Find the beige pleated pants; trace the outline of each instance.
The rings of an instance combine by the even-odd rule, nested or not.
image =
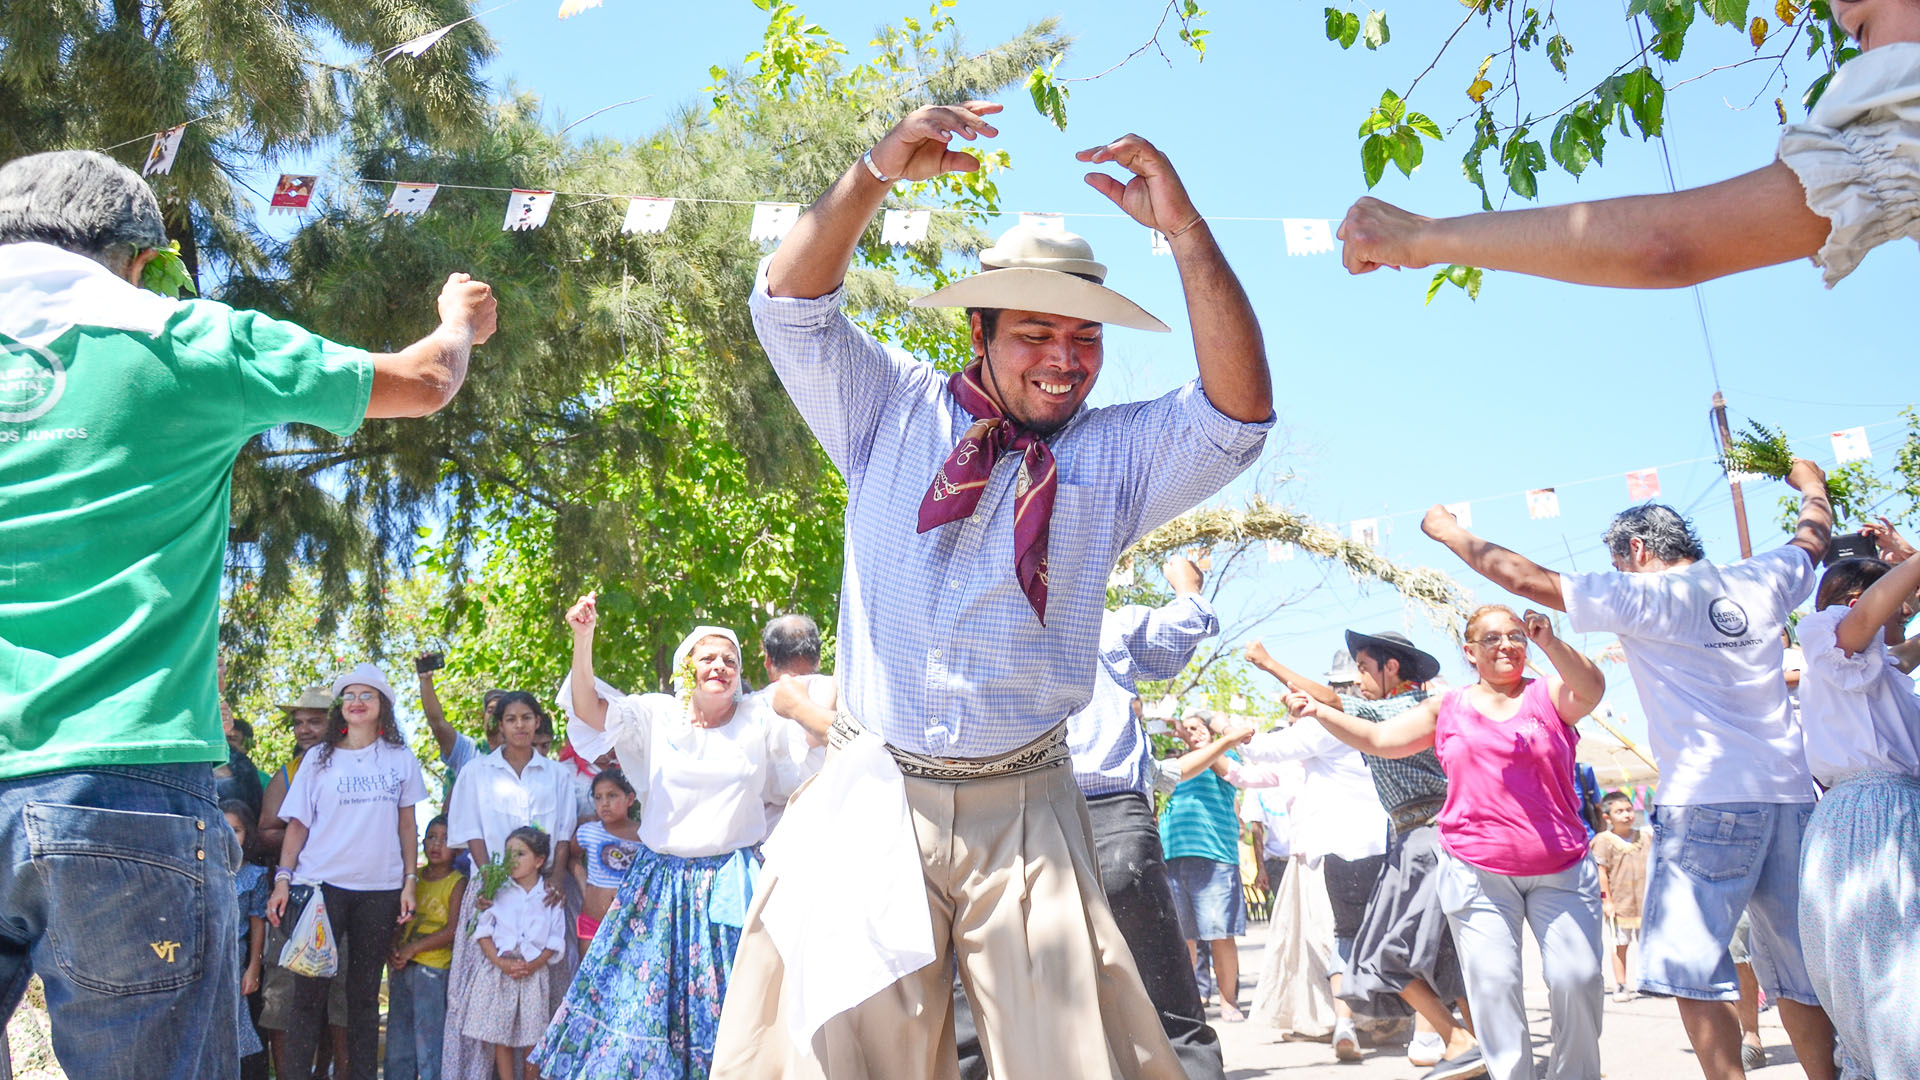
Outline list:
[[[956,1080],[958,1073],[952,1005],[953,961],[974,1008],[983,1053],[995,1080],[1184,1080],[1182,1072],[1104,898],[1085,803],[1065,762],[1024,773],[955,783],[906,778],[907,799],[921,850],[937,960],[826,1023],[808,1048],[793,1045],[780,1009],[783,964],[760,920],[760,910],[780,884],[770,875],[761,878],[734,963],[716,1042],[712,1078],[721,1080]]]

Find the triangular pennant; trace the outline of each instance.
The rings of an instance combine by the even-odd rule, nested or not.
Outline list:
[[[1379,520],[1375,518],[1353,520],[1350,526],[1350,533],[1352,541],[1367,547],[1378,547],[1380,538]]]
[[[1334,250],[1335,243],[1330,221],[1326,219],[1288,219],[1282,220],[1286,248],[1288,255],[1307,255],[1327,253]]]
[[[885,211],[882,222],[881,243],[890,245],[901,246],[916,244],[924,241],[928,233],[931,219],[930,211],[889,209]]]
[[[1150,230],[1150,253],[1154,255],[1172,255],[1172,250],[1170,241],[1163,232],[1156,230]]]
[[[522,189],[513,189],[503,224],[503,231],[531,230],[543,227],[547,220],[555,199],[555,193],[551,191]]]
[[[1651,468],[1627,473],[1626,478],[1629,500],[1641,502],[1659,498],[1661,491],[1657,469]]]
[[[388,62],[400,55],[406,55],[417,58],[462,23],[457,22],[433,30],[397,45],[382,54],[381,58],[382,62]]]
[[[1019,224],[1042,234],[1057,234],[1067,232],[1063,214],[1050,212],[1021,212],[1018,218]]]
[[[1857,427],[1851,429],[1830,433],[1836,463],[1843,464],[1859,460],[1871,460],[1872,454],[1865,427]]]
[[[1557,494],[1554,488],[1528,490],[1526,495],[1530,519],[1547,519],[1559,517],[1560,512]]]
[[[1459,525],[1463,528],[1472,528],[1472,521],[1471,504],[1467,502],[1459,502],[1446,504],[1444,508],[1456,518]]]
[[[270,202],[270,213],[284,212],[293,213],[308,208],[317,183],[317,175],[281,174]]]
[[[386,215],[421,215],[428,209],[438,190],[438,184],[397,184],[390,197],[386,210]]]
[[[564,19],[580,13],[588,9],[600,6],[605,0],[563,0],[558,10],[558,18]]]
[[[155,135],[154,140],[142,170],[142,176],[165,174],[169,174],[178,152],[187,125],[182,124]]]
[[[635,197],[631,199],[620,231],[627,234],[648,233],[661,233],[667,228],[676,200],[669,198]]]
[[[749,236],[752,241],[772,240],[777,241],[783,239],[796,223],[802,209],[799,204],[787,203],[755,203]]]

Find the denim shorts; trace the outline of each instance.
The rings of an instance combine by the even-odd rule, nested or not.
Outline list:
[[[233,880],[239,849],[216,804],[210,765],[111,766],[0,780],[0,1016],[11,1015],[33,973],[46,984],[54,1051],[67,1075],[77,1077],[137,1076],[157,1080],[234,1080],[238,1074],[238,916]]]
[[[1802,841],[1814,803],[1734,803],[1658,806],[1652,812],[1653,841],[1641,935],[1643,991],[1698,1000],[1738,1000],[1738,977],[1728,949],[1743,910],[1750,914],[1750,949],[1755,975],[1770,995],[1812,1005],[1817,1002],[1803,959],[1798,930],[1799,876]]]
[[[1200,857],[1189,857],[1167,859],[1169,882],[1182,934],[1188,940],[1207,941],[1228,939],[1244,934],[1246,929],[1245,895],[1239,866]]]

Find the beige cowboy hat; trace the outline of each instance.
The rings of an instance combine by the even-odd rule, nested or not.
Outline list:
[[[289,714],[297,710],[329,710],[335,698],[325,686],[312,686],[304,689],[298,699],[290,703],[277,704],[277,708]]]
[[[1023,223],[1005,231],[993,245],[979,253],[982,271],[910,302],[916,307],[999,308],[1042,312],[1154,332],[1169,332],[1169,327],[1121,294],[1104,286],[1107,266],[1094,260],[1091,246],[1084,238],[1058,229]]]

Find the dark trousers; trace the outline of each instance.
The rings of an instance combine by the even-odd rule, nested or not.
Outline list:
[[[346,945],[340,968],[346,980],[348,1051],[351,1080],[375,1080],[379,1064],[379,987],[400,911],[400,890],[358,891],[322,884],[327,913],[336,935]],[[312,1062],[325,1027],[330,979],[296,976],[292,1006],[285,1036],[285,1061]]]
[[[1164,1030],[1188,1080],[1224,1080],[1224,1067],[1217,1035],[1206,1021],[1171,895],[1158,828],[1148,800],[1133,792],[1089,798],[1088,806],[1103,888],[1116,922],[1131,951],[1147,993],[1161,1017]],[[954,1022],[963,1080],[982,1080],[988,1075],[966,994],[956,985]]]

